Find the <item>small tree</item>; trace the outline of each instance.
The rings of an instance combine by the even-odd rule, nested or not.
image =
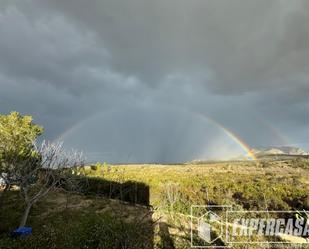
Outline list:
[[[66,184],[66,187],[71,190],[76,188],[75,176],[78,171],[72,169],[76,166],[83,166],[82,154],[74,151],[64,151],[61,143],[47,143],[43,142],[41,146],[38,147],[34,145],[37,137],[43,133],[43,128],[33,123],[31,116],[22,116],[17,112],[13,112],[8,115],[0,115],[0,173],[1,181],[5,186],[4,191],[0,192],[1,195],[13,185],[20,187],[20,194],[25,200],[26,207],[20,223],[20,228],[26,224],[31,208],[37,201],[48,194],[54,188]]]
[[[16,112],[12,112],[8,115],[0,115],[0,176],[5,185],[5,190],[9,189],[12,180],[14,180],[12,175],[15,170],[16,164],[26,161],[25,160],[32,152],[33,147],[32,145],[38,136],[40,136],[43,132],[43,128],[33,123],[31,116],[23,116]]]
[[[74,151],[64,151],[62,143],[49,143],[43,142],[40,147],[35,147],[29,156],[24,160],[17,163],[12,177],[15,179],[15,184],[20,187],[20,194],[24,200],[26,206],[20,223],[20,227],[25,226],[31,209],[33,204],[48,194],[51,190],[65,185],[70,188],[75,184],[77,168],[79,166],[83,166],[84,162],[82,153]]]

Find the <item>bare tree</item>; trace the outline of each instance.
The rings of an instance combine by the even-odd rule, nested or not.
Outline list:
[[[64,151],[62,143],[48,143],[44,141],[38,148],[36,145],[29,156],[23,160],[19,160],[14,170],[11,174],[10,179],[7,179],[10,185],[13,184],[19,186],[21,196],[24,200],[26,205],[19,227],[25,226],[31,209],[33,204],[48,194],[49,192],[57,187],[73,185],[78,173],[77,168],[84,165],[83,154],[72,150],[70,151]]]

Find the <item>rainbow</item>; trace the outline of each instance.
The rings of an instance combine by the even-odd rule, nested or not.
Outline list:
[[[225,134],[238,144],[247,154],[249,158],[251,158],[253,160],[257,160],[257,157],[256,157],[254,152],[250,146],[241,138],[233,132],[225,127],[224,127],[220,124],[217,123],[217,126],[221,128],[225,133]]]
[[[63,141],[65,137],[69,135],[75,131],[82,128],[86,123],[91,121],[91,120],[104,113],[108,113],[113,111],[104,111],[106,112],[101,112],[90,116],[78,122],[64,131],[52,141],[54,142],[59,141]]]
[[[257,160],[257,159],[253,151],[249,145],[238,135],[237,135],[232,131],[217,121],[210,117],[200,113],[194,113],[187,111],[185,112],[187,112],[201,118],[202,119],[208,121],[215,126],[221,130],[230,138],[237,144],[239,145],[246,154],[251,160]],[[79,129],[82,129],[83,125],[91,121],[91,119],[95,118],[105,112],[101,112],[101,113],[96,114],[89,117],[83,120],[82,120],[69,128],[62,133],[56,138],[55,137],[54,142],[57,141],[62,141],[64,140],[66,136],[68,136],[75,131]]]
[[[220,129],[230,138],[237,144],[241,147],[243,151],[245,151],[248,157],[252,160],[257,160],[257,157],[256,157],[254,152],[250,146],[238,135],[217,121],[212,118],[208,116],[206,116],[200,113],[196,113],[198,116],[204,119],[205,119]]]

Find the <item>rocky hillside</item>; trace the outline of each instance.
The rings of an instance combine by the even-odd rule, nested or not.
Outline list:
[[[300,148],[296,147],[288,146],[283,146],[279,147],[265,147],[253,149],[254,154],[257,156],[276,155],[296,155],[294,156],[303,155],[309,155],[309,153]]]

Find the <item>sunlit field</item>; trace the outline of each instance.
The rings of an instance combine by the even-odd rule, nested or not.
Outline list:
[[[282,160],[211,162],[205,162],[171,165],[149,164],[112,165],[98,163],[80,170],[88,177],[88,193],[80,194],[69,193],[62,190],[56,190],[49,196],[35,205],[30,216],[29,224],[34,230],[33,236],[25,239],[10,240],[4,232],[14,228],[18,222],[18,210],[23,207],[16,205],[12,208],[13,199],[19,199],[17,191],[12,191],[1,212],[1,248],[27,248],[30,244],[34,248],[50,247],[55,248],[120,248],[124,242],[126,248],[190,248],[191,239],[190,234],[190,205],[229,205],[238,210],[299,210],[308,209],[309,201],[309,173],[307,159],[288,159]],[[138,196],[131,198],[125,192],[129,189],[123,188],[123,194],[113,195],[113,190],[106,191],[106,182],[111,183],[109,189],[114,188],[116,184],[135,183],[137,187],[142,183],[149,191],[133,192]],[[253,246],[249,248],[277,248],[269,246]],[[240,246],[232,248],[245,248]]]

